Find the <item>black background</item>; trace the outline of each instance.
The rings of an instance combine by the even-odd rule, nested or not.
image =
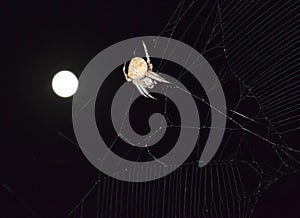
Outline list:
[[[164,1],[99,1],[95,3],[83,1],[74,2],[68,1],[33,3],[26,2],[10,3],[3,3],[1,35],[3,36],[1,85],[2,91],[1,117],[3,127],[1,131],[1,158],[0,217],[65,217],[92,187],[99,176],[104,177],[86,159],[77,145],[72,128],[71,112],[72,98],[64,99],[55,95],[51,87],[51,81],[54,74],[60,70],[66,69],[75,73],[79,77],[83,69],[93,57],[107,47],[122,40],[133,37],[148,35],[159,35],[166,25],[180,1]],[[300,217],[299,186],[299,173],[291,173],[272,184],[259,198],[252,217]],[[229,78],[230,82],[223,85],[228,105],[233,105],[238,96],[239,80]],[[96,217],[97,191],[93,190],[85,204],[84,217]],[[179,39],[188,24],[194,17],[192,12],[199,10],[200,0],[192,9],[191,15],[187,14],[186,19],[176,30],[173,37]],[[183,40],[186,44],[192,45],[201,25],[201,20]],[[226,69],[226,55],[210,62],[217,72]],[[299,145],[299,135],[294,133],[285,138],[293,145]],[[203,13],[208,15],[210,7],[215,2],[211,0]],[[206,41],[201,39],[195,48],[202,48]],[[269,150],[262,150],[260,156],[269,156]],[[204,55],[208,60],[219,52]],[[71,217],[80,217],[80,212],[76,211]],[[128,217],[145,217],[134,215],[129,211]],[[250,115],[253,110],[253,105],[247,109]],[[185,217],[179,211],[176,217]],[[126,209],[112,208],[116,211],[122,211]],[[165,217],[175,217],[171,214],[165,214]],[[129,201],[125,197],[119,201]],[[147,217],[157,217],[152,214]],[[251,178],[246,182],[252,183]],[[102,217],[109,217],[103,213]],[[205,38],[205,33],[201,36]],[[233,140],[233,144],[238,142]],[[172,181],[172,177],[167,178]]]

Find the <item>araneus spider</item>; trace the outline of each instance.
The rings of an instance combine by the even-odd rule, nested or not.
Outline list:
[[[128,73],[126,74],[125,70],[126,66],[126,62],[123,67],[123,72],[125,77],[128,82],[132,82],[137,88],[140,93],[145,97],[155,99],[154,97],[150,95],[146,88],[151,89],[158,83],[156,82],[170,83],[162,77],[156,73],[152,71],[153,67],[153,66],[150,61],[150,59],[147,48],[144,42],[142,40],[142,42],[146,56],[147,62],[142,58],[138,57],[133,58],[130,62],[129,65],[128,69]]]

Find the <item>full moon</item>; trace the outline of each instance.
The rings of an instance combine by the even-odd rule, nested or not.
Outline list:
[[[52,87],[54,91],[58,96],[66,98],[71,96],[75,94],[77,90],[78,86],[78,80],[77,78],[72,72],[64,70],[59,72],[53,77],[52,82]]]

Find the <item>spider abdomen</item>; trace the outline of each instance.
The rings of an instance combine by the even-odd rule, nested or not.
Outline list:
[[[128,77],[132,78],[133,79],[138,79],[144,77],[148,69],[148,68],[147,64],[145,60],[139,57],[134,57],[130,62],[128,69]]]

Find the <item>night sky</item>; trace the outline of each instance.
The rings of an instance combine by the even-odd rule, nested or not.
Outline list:
[[[219,9],[215,1],[186,1],[156,0],[154,1],[88,1],[50,1],[39,3],[20,2],[16,3],[4,2],[1,7],[2,65],[2,124],[0,192],[0,218],[42,217],[47,218],[72,217],[254,217],[280,217],[299,218],[300,194],[299,183],[300,179],[299,168],[299,111],[299,40],[298,34],[300,5],[283,1],[271,1],[261,2],[256,5],[250,1],[222,1]],[[59,70],[70,70],[78,77],[91,59],[104,49],[113,44],[129,38],[149,35],[171,37],[182,41],[198,50],[209,62],[219,77],[225,93],[228,109],[228,116],[267,139],[285,147],[273,146],[256,136],[240,129],[232,132],[228,129],[238,127],[229,120],[221,148],[207,171],[226,166],[233,166],[228,161],[235,161],[239,167],[245,190],[249,190],[252,206],[243,206],[254,212],[238,212],[238,204],[231,203],[231,207],[222,205],[219,213],[204,213],[209,206],[204,206],[197,200],[196,208],[201,208],[199,213],[191,212],[190,207],[194,211],[197,188],[188,189],[191,194],[185,197],[183,183],[175,199],[171,193],[176,190],[178,181],[188,181],[191,186],[198,184],[185,178],[196,174],[192,166],[185,166],[170,175],[165,179],[138,185],[122,182],[109,178],[94,167],[85,157],[77,144],[72,125],[72,98],[60,98],[52,91],[51,80]],[[109,84],[119,85],[126,81],[123,77],[111,76],[98,98],[108,96],[116,89]],[[205,97],[203,90],[191,77],[183,77],[183,82],[196,92]],[[139,206],[137,198],[129,197],[130,193],[155,197],[147,204],[148,210],[142,207],[144,199]],[[180,66],[165,61],[166,67],[157,70],[172,72],[177,76]],[[269,42],[270,35],[266,32],[260,35],[264,23],[276,30],[277,35]],[[140,96],[132,114],[138,114],[148,102]],[[164,102],[162,97],[155,103],[150,103],[149,111],[157,112]],[[258,121],[249,124],[231,111],[236,111]],[[252,81],[265,73],[267,82],[257,87]],[[172,144],[178,132],[170,130],[169,136],[163,140]],[[208,134],[205,130],[199,144],[200,152],[204,145]],[[289,16],[280,15],[271,21],[272,13],[278,9]],[[112,151],[122,156],[128,150],[121,147]],[[221,196],[241,200],[226,190]],[[201,117],[210,111],[199,104]],[[174,12],[184,14],[179,23],[174,17]],[[161,192],[166,188],[165,183],[170,187],[161,199],[157,189]],[[204,177],[206,181],[217,181],[217,173],[208,178]],[[125,193],[115,193],[121,182]],[[91,190],[98,178],[107,182],[97,184],[96,188]],[[112,139],[110,134],[101,129],[108,141]],[[106,206],[106,201],[117,202],[116,206]],[[215,37],[207,43],[214,26]],[[269,102],[277,102],[276,97],[285,104],[269,104]],[[199,154],[194,154],[188,160],[195,161]],[[257,26],[257,32],[248,33],[253,26]],[[276,87],[279,83],[283,84],[269,93],[269,87]],[[165,147],[160,150],[162,156],[170,147]],[[144,192],[147,186],[151,187],[150,195]],[[105,114],[96,114],[100,122]],[[153,64],[157,67],[160,60],[154,59]],[[126,158],[134,160],[136,152]],[[140,127],[144,122],[136,121],[135,125]],[[214,201],[211,197],[207,197],[207,204]],[[122,65],[114,71],[121,73]],[[281,118],[273,121],[279,114],[283,114]],[[176,201],[174,208],[168,203]],[[254,16],[242,16],[248,12]],[[79,202],[79,207],[70,213]],[[96,105],[100,112],[102,105]],[[142,156],[143,160],[147,160],[147,155]],[[286,61],[280,57],[290,57]],[[239,35],[236,39],[231,40],[235,35]],[[201,191],[201,200],[205,199]],[[188,205],[182,208],[178,205]]]

